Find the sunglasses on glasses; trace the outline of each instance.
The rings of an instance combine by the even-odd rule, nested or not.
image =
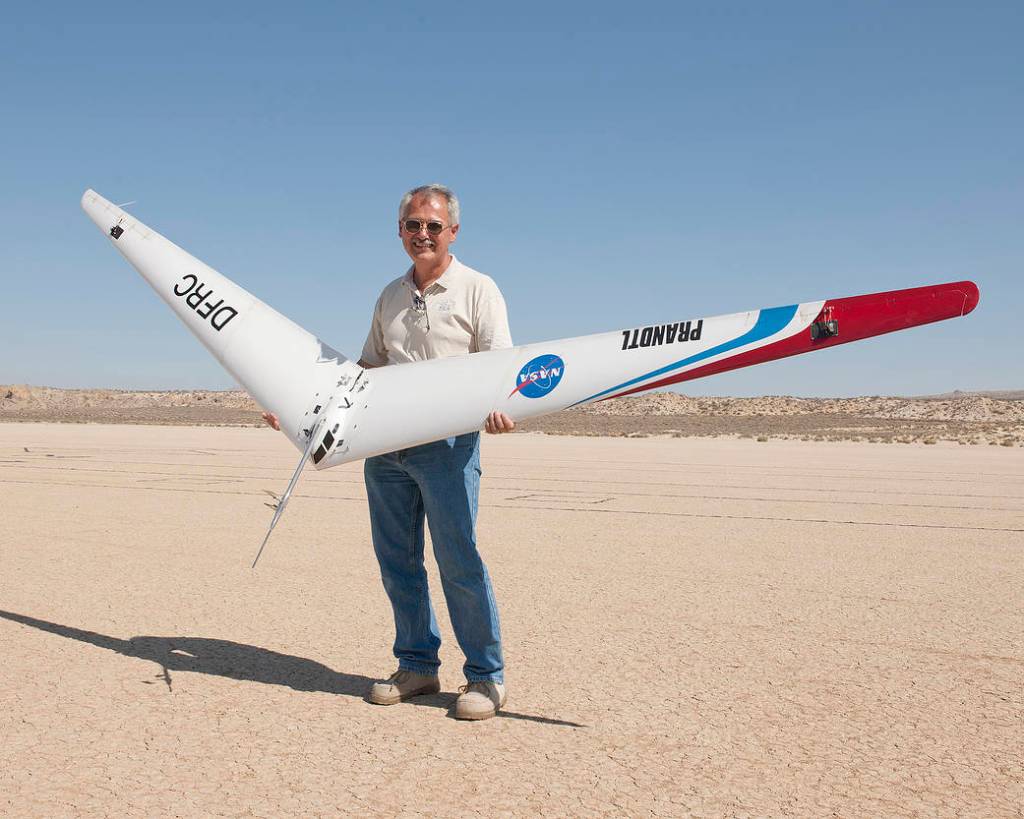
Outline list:
[[[425,222],[417,219],[407,219],[402,222],[403,228],[410,234],[417,234],[425,227],[429,235],[437,236],[448,227],[439,221],[433,220]]]

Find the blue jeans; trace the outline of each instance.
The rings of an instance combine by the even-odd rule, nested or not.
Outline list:
[[[366,459],[364,468],[373,542],[385,589],[392,605],[396,627],[394,650],[400,668],[424,674],[437,674],[440,663],[437,653],[441,642],[429,592],[424,560],[424,516],[428,524],[449,614],[458,643],[466,658],[463,669],[467,680],[503,682],[504,667],[498,613],[488,572],[477,550],[475,528],[477,514],[480,474],[479,433],[471,433]]]

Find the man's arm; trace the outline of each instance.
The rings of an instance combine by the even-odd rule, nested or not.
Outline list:
[[[387,349],[384,340],[381,319],[382,301],[387,290],[386,288],[375,304],[370,327],[357,365],[368,369],[386,365],[388,361]]]
[[[477,350],[481,352],[490,350],[507,348],[513,346],[510,331],[506,304],[500,291],[494,281],[488,279],[485,287],[483,297],[478,301],[476,320],[476,334]]]
[[[477,345],[479,352],[512,347],[506,304],[497,286],[492,280],[488,280],[487,292],[479,304],[477,318]],[[492,410],[485,421],[485,431],[490,434],[500,434],[514,431],[515,423],[506,413]]]

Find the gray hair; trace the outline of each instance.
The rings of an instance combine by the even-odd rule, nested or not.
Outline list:
[[[458,225],[460,217],[460,204],[455,192],[443,184],[434,183],[416,187],[405,193],[400,202],[399,211],[399,219],[404,219],[412,199],[419,195],[442,198],[446,201],[449,220],[451,225]]]

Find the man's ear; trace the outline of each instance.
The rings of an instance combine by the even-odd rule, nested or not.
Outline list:
[[[460,225],[456,224],[451,226],[450,231],[451,229],[451,241],[454,242],[457,236],[458,230],[459,232]]]

